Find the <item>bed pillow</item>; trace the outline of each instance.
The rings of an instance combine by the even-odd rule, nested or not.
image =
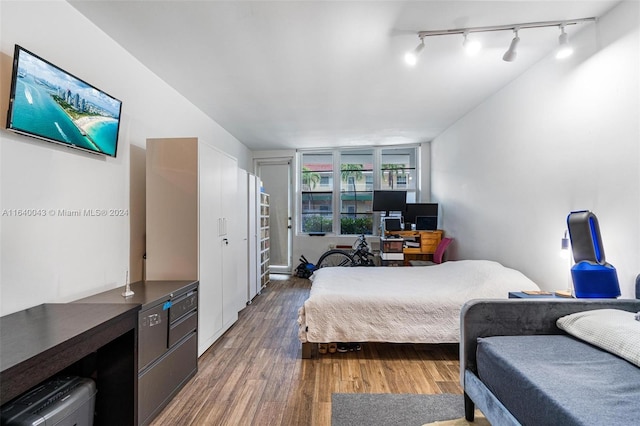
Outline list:
[[[616,309],[598,309],[571,314],[558,319],[556,323],[559,328],[576,337],[616,355],[640,367],[640,321],[635,320],[635,313]]]

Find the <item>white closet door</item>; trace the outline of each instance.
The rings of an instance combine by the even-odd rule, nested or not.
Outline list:
[[[223,326],[223,292],[221,280],[222,250],[219,233],[219,220],[221,216],[220,197],[220,162],[218,152],[212,148],[200,143],[199,148],[199,276],[200,283],[199,296],[198,352],[199,356],[218,338]]]
[[[238,317],[238,284],[236,262],[236,248],[240,243],[236,230],[238,217],[237,192],[237,160],[223,153],[219,153],[221,179],[220,196],[221,213],[224,223],[225,234],[221,237],[222,259],[222,277],[223,305],[222,309],[223,317],[223,326],[227,327],[236,321]]]

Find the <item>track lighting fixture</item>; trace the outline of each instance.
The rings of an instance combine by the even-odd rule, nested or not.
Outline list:
[[[568,40],[568,35],[565,31],[563,23],[560,26],[561,33],[559,37],[559,44],[558,48],[556,52],[556,59],[565,59],[573,54],[573,49]]]
[[[407,52],[404,57],[406,63],[410,66],[415,66],[417,62],[418,58],[419,55],[424,48],[424,37],[420,37],[420,42],[416,48],[412,51]]]
[[[517,53],[517,47],[520,41],[520,39],[518,35],[519,28],[515,28],[514,31],[514,36],[508,49],[503,56],[503,60],[507,62],[512,62],[516,59]]]
[[[505,31],[509,30],[514,32],[514,36],[508,49],[503,56],[504,61],[511,62],[515,60],[517,55],[517,48],[520,41],[519,35],[519,31],[523,29],[528,29],[550,27],[559,27],[561,32],[559,39],[559,48],[556,54],[556,58],[563,58],[569,56],[573,51],[570,46],[568,40],[568,36],[565,30],[565,26],[597,21],[595,17],[590,17],[571,20],[534,22],[494,26],[462,28],[443,30],[428,30],[416,32],[421,42],[413,51],[409,52],[405,55],[405,60],[408,64],[414,66],[417,62],[417,57],[424,48],[424,38],[434,36],[462,34],[464,38],[463,45],[466,51],[471,54],[477,53],[481,47],[480,42],[469,37],[470,33]]]
[[[481,45],[479,41],[478,40],[470,39],[468,38],[469,32],[464,32],[466,33],[463,33],[464,40],[463,41],[463,46],[467,55],[471,56],[475,56],[481,49]]]

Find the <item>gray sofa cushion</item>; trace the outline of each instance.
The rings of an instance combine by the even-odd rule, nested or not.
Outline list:
[[[569,336],[559,335],[534,335],[530,336],[497,336],[478,339],[477,361],[478,375],[488,388],[522,425],[610,425],[637,424],[640,414],[640,368],[614,355]]]

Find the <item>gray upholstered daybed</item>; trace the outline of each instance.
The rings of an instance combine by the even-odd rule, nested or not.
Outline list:
[[[474,405],[482,411],[492,425],[621,425],[640,424],[640,353],[638,329],[633,313],[640,311],[640,300],[590,299],[512,299],[508,300],[474,300],[466,303],[461,312],[461,336],[460,357],[461,381],[465,394],[465,415],[468,421],[473,421]],[[632,344],[625,343],[632,354],[624,353],[625,359],[584,341],[590,339],[592,324],[613,323],[612,334],[620,334],[616,316],[624,316],[624,323],[633,334]],[[587,332],[577,338],[560,329],[555,321],[562,317],[561,326],[586,325]],[[617,311],[602,311],[613,308]],[[588,313],[568,316],[580,312]]]

